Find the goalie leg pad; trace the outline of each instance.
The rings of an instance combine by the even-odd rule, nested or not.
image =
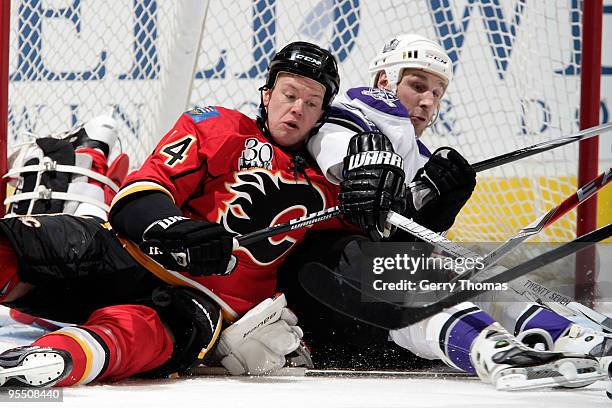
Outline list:
[[[222,322],[220,307],[204,294],[188,288],[164,286],[153,291],[150,307],[156,310],[161,319],[171,332],[174,338],[174,346],[171,359],[160,367],[143,375],[147,377],[164,377],[174,373],[182,373],[187,372],[196,365],[206,360],[211,355],[210,350],[215,346],[221,330]]]
[[[14,267],[16,271],[9,286],[19,282],[31,285],[26,293],[14,292],[6,305],[27,313],[52,320],[76,323],[84,323],[94,310],[111,305],[139,303],[140,299],[149,299],[151,291],[162,283],[157,278],[131,258],[113,233],[102,226],[95,219],[68,215],[29,216],[0,219],[0,233],[7,238],[6,245],[15,255]]]
[[[0,219],[0,230],[8,239],[18,258],[18,276],[21,281],[37,285],[54,283],[62,279],[73,279],[96,275],[103,276],[138,267],[137,263],[127,253],[111,231],[105,228],[93,218],[79,217],[67,215],[38,215]]]
[[[36,144],[40,151],[33,153],[31,158],[26,158],[24,164],[25,166],[41,164],[43,156],[48,157],[50,160],[59,164],[73,166],[75,165],[75,152],[74,148],[70,142],[65,140],[47,137],[36,140]],[[16,188],[16,193],[37,191],[39,186],[43,186],[52,191],[62,192],[66,192],[71,179],[71,174],[62,172],[45,172],[41,174],[34,172],[26,172],[21,174],[21,179]],[[63,212],[64,202],[60,200],[51,199],[49,200],[37,200],[33,202],[30,200],[21,200],[11,205],[8,212],[16,214],[58,213]]]

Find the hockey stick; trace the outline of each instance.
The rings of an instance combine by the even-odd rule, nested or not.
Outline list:
[[[484,257],[482,261],[483,265],[482,271],[493,266],[522,242],[556,221],[562,216],[592,196],[612,180],[612,168],[608,168],[605,172],[587,183],[557,206],[525,227],[516,235]],[[432,244],[437,245],[450,255],[454,257],[480,257],[478,254],[460,245],[456,244],[445,237],[391,210],[386,221],[391,224],[410,233],[416,237]],[[472,276],[475,271],[471,271],[461,277]]]
[[[591,197],[606,185],[612,180],[612,168],[609,168],[594,179],[586,183],[573,194],[568,197],[561,203],[522,229],[519,233],[491,252],[483,259],[484,269],[494,265],[507,255],[524,241],[530,237],[537,234],[555,222],[568,212],[579,205],[583,202]],[[462,275],[469,278],[470,274]]]
[[[338,216],[340,213],[340,209],[336,206],[324,210],[293,219],[285,223],[280,224],[265,228],[260,230],[245,234],[234,239],[234,249],[242,245],[247,245],[270,237],[282,233],[310,225]]]
[[[571,135],[558,138],[543,142],[500,155],[474,164],[473,166],[476,172],[482,171],[521,159],[527,157],[562,146],[581,140],[587,139],[612,130],[612,122],[611,122],[585,129]]]
[[[475,259],[480,257],[478,254],[449,240],[443,236],[432,231],[394,212],[390,212],[387,221],[396,226],[431,244],[436,245],[453,257],[458,258],[458,257]],[[577,314],[575,310],[567,306],[567,303],[572,302],[576,304],[580,303],[568,297],[561,296],[552,296],[546,299],[542,299],[542,303],[554,305],[562,308],[573,314]],[[471,275],[472,278],[499,270],[500,268],[507,269],[502,267],[489,264],[482,270]],[[607,317],[583,305],[582,308],[587,308],[591,316],[597,316],[596,320],[592,319],[596,324],[601,324],[601,321],[606,321]],[[509,285],[514,290],[520,294],[525,292],[520,285]],[[551,293],[558,294],[542,285],[539,285]],[[590,316],[580,311],[579,315],[590,318]],[[605,328],[612,331],[612,326],[608,327]],[[465,273],[464,276],[470,276]]]
[[[477,173],[495,167],[515,161],[577,141],[589,138],[612,130],[612,122],[586,129],[571,135],[543,142],[538,144],[523,148],[481,161],[476,163],[472,166]],[[234,240],[234,250],[241,245],[245,245],[265,239],[269,238],[277,234],[286,232],[332,218],[341,214],[338,205],[321,211],[303,216],[282,224],[280,224],[242,235]]]
[[[503,273],[508,269],[501,266],[494,266],[497,262],[529,237],[537,233],[557,220],[564,214],[595,194],[600,189],[604,187],[612,178],[610,169],[583,186],[559,205],[546,214],[522,229],[520,233],[482,259],[483,269],[475,273],[471,271],[457,276],[451,282],[470,277],[475,278],[486,274]],[[404,230],[425,241],[438,246],[453,257],[470,258],[480,258],[478,254],[460,245],[454,243],[445,237],[430,230],[394,212],[390,212],[388,222]],[[546,299],[537,299],[553,307],[558,305],[574,314],[583,316],[612,331],[612,322],[608,317],[550,289],[545,287]],[[529,281],[520,281],[511,286],[512,290],[534,301],[534,296],[538,295],[535,285]],[[435,311],[453,304],[459,298],[450,297],[443,302],[444,296],[442,296],[439,304],[418,312],[412,311],[418,316]],[[377,306],[370,311],[361,311],[362,316],[371,313],[378,314]],[[345,286],[351,288],[351,283],[345,280]],[[312,296],[317,297],[315,291],[311,291]],[[353,286],[353,290],[360,291]],[[390,307],[397,308],[397,304]],[[380,298],[374,301],[382,301]],[[542,284],[537,287],[543,288]],[[391,320],[395,319],[388,315]]]
[[[322,303],[339,312],[368,324],[385,329],[399,329],[410,325],[434,315],[447,308],[468,300],[489,290],[485,289],[463,290],[447,293],[432,302],[411,306],[394,303],[365,292],[355,284],[339,273],[331,270],[321,264],[311,263],[302,269],[299,274],[300,282],[308,293]],[[514,280],[532,271],[594,244],[612,235],[612,223],[606,226],[586,234],[510,269],[503,268],[501,272],[480,282],[486,287],[486,284],[502,283]],[[585,316],[597,322],[610,331],[612,324],[611,319],[589,309],[589,313],[594,312],[599,316]],[[570,299],[550,290],[549,297],[558,296],[561,301]],[[568,306],[573,307],[572,301],[568,301]],[[527,285],[525,290],[532,290]],[[556,302],[555,298],[549,300]],[[541,299],[545,303],[549,303]]]

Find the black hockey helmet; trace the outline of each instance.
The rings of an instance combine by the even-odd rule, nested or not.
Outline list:
[[[273,58],[270,63],[265,88],[270,89],[273,87],[280,72],[286,72],[302,76],[316,81],[322,84],[326,89],[323,102],[323,109],[325,109],[338,92],[340,81],[337,64],[333,55],[328,51],[314,44],[297,41],[289,44],[282,48]]]
[[[310,136],[316,134],[327,118],[328,110],[331,102],[338,92],[340,81],[336,60],[330,52],[312,43],[298,41],[289,44],[282,48],[272,59],[269,66],[266,82],[259,90],[273,89],[279,73],[284,72],[302,76],[316,81],[323,85],[325,89],[322,108],[324,112],[321,118],[310,132]],[[257,124],[267,138],[272,141],[267,125],[267,113],[263,101],[263,92],[262,92],[257,120]]]

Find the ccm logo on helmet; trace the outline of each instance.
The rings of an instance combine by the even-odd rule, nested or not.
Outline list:
[[[426,56],[427,57],[435,60],[445,65],[448,64],[448,60],[445,59],[432,53],[427,53]]]
[[[403,168],[403,161],[402,157],[395,153],[386,151],[369,151],[367,152],[363,152],[350,156],[348,170],[351,170],[360,167],[370,165],[388,165]]]
[[[322,61],[302,54],[296,53],[295,55],[294,53],[294,58],[298,60],[300,59],[314,64],[321,67]]]

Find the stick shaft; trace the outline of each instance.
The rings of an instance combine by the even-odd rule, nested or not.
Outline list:
[[[518,160],[580,140],[586,139],[612,130],[612,122],[582,130],[572,135],[547,141],[531,146],[523,148],[475,163],[473,166],[475,171],[479,172]],[[336,206],[322,211],[300,217],[285,223],[265,228],[261,230],[246,234],[236,238],[234,242],[234,247],[236,248],[241,245],[247,245],[273,236],[277,234],[286,232],[332,218],[341,214],[339,208]]]
[[[483,171],[527,157],[581,140],[584,140],[612,130],[612,122],[585,129],[571,135],[554,139],[523,148],[475,163],[473,167],[476,172]]]

